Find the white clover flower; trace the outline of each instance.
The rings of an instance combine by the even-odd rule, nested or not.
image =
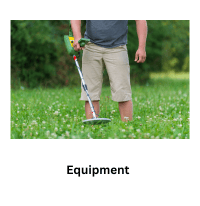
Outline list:
[[[52,108],[53,107],[49,107],[50,112]]]
[[[57,134],[55,133],[51,133],[51,136],[55,138],[57,137]]]
[[[163,115],[163,113],[160,113],[160,115]]]
[[[139,116],[136,118],[140,119],[142,117]]]
[[[84,125],[82,125],[81,128],[84,128]]]
[[[64,116],[68,117],[70,115],[67,114]]]
[[[140,132],[140,129],[135,130],[138,132]]]
[[[179,133],[178,136],[181,136],[181,133]]]
[[[47,122],[43,121],[42,120],[42,124],[45,124]]]
[[[129,120],[129,117],[124,117],[125,120]]]
[[[123,135],[124,139],[126,136],[127,135]]]
[[[67,130],[65,133],[68,138],[69,136],[69,132]]]
[[[55,127],[54,131],[58,131],[58,129],[59,128]]]
[[[26,126],[26,123],[21,124],[24,126]]]
[[[58,115],[59,112],[57,111],[56,110],[54,114],[57,115]]]
[[[71,125],[67,125],[68,129],[70,126]]]
[[[37,125],[37,124],[36,120],[33,120],[31,124],[32,125]]]
[[[38,132],[36,132],[36,135],[38,135]]]
[[[116,111],[114,110],[112,110],[111,113],[112,114]]]
[[[174,117],[173,121],[177,121],[176,117],[175,119]]]
[[[18,110],[17,113],[20,113]]]
[[[122,132],[125,132],[125,129],[122,129]]]
[[[182,127],[182,124],[180,124],[176,126],[181,127]]]
[[[50,135],[50,131],[48,131],[50,130],[46,131],[46,135],[49,136]]]

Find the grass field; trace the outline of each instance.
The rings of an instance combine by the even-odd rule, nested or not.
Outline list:
[[[99,117],[111,118],[112,120],[108,125],[83,125],[82,120],[86,119],[84,107],[84,102],[79,101],[80,95],[80,88],[44,89],[36,89],[32,90],[24,89],[11,91],[11,139],[18,139],[36,138],[47,139],[72,139],[120,139],[163,139],[167,138],[172,139],[189,139],[189,74],[151,74],[151,80],[146,86],[132,85],[132,95],[134,116],[132,121],[126,123],[121,121],[117,102],[112,101],[109,87],[103,88],[101,97],[100,108],[101,112]]]

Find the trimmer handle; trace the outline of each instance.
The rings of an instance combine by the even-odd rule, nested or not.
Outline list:
[[[86,44],[91,41],[89,40],[91,39],[81,38],[78,42],[80,45],[80,47],[84,47],[85,45]]]
[[[72,36],[64,35],[64,40],[67,51],[70,56],[77,55],[81,52],[76,52],[73,47],[74,39],[74,37]],[[80,44],[80,47],[84,47],[86,43],[87,44],[90,40],[91,39],[82,38],[77,42]]]

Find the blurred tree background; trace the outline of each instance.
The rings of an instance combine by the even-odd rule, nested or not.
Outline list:
[[[21,86],[30,88],[43,87],[56,87],[80,85],[80,78],[74,64],[73,58],[68,55],[64,43],[63,36],[69,33],[69,20],[11,20],[11,88],[18,88]],[[178,72],[182,71],[189,72],[189,20],[148,20],[148,33],[146,49],[147,55],[146,63],[138,64],[134,62],[135,53],[138,46],[138,39],[136,29],[136,25],[134,20],[129,20],[128,25],[129,29],[128,36],[128,42],[127,46],[129,55],[129,59],[131,70],[131,77],[132,83],[140,84],[144,84],[148,82],[150,72],[166,72],[171,71]],[[104,85],[109,85],[109,80],[105,69],[104,76]],[[82,35],[84,34],[86,21],[82,21]],[[81,58],[78,59],[81,66]]]

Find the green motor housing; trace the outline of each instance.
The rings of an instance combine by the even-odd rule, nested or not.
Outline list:
[[[67,51],[70,56],[77,55],[80,53],[78,52],[76,52],[73,47],[74,39],[74,37],[70,35],[64,35],[64,40]],[[87,44],[90,40],[91,39],[82,38],[77,42],[79,43],[81,47],[84,47],[86,43]]]

